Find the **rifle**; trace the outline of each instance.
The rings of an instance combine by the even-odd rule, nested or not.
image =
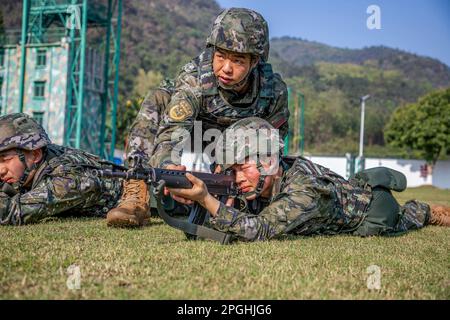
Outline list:
[[[210,193],[220,197],[220,201],[225,202],[228,197],[236,197],[239,192],[235,182],[235,178],[231,171],[221,174],[217,174],[164,169],[158,168],[147,168],[129,169],[117,165],[113,167],[120,171],[94,169],[93,174],[98,177],[119,178],[127,180],[142,180],[150,186],[153,186],[155,198],[157,203],[157,211],[161,218],[168,224],[173,227],[184,231],[188,239],[194,240],[200,238],[204,238],[214,240],[227,245],[231,239],[231,235],[226,233],[215,230],[204,225],[208,221],[209,215],[207,211],[197,203],[193,203],[189,216],[187,220],[176,218],[171,216],[165,211],[164,206],[163,193],[164,187],[175,188],[192,188],[192,183],[185,177],[186,173],[190,173],[203,181],[206,185]]]

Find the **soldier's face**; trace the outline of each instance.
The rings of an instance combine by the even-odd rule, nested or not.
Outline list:
[[[21,162],[17,153],[15,150],[10,150],[0,153],[0,179],[4,182],[11,184],[19,181],[23,175],[25,170],[25,165]],[[26,162],[29,167],[35,162],[41,161],[37,159],[38,153],[35,149],[34,151],[24,151],[25,157]],[[42,153],[41,152],[39,156],[42,157]]]
[[[241,192],[246,193],[250,192],[255,191],[258,184],[259,180],[261,174],[258,169],[255,160],[249,159],[243,164],[237,164],[233,166],[233,168],[236,178],[236,182]],[[273,183],[272,176],[266,176],[265,181],[261,194],[262,197],[270,197],[271,188]],[[252,200],[256,198],[256,195],[252,195],[245,198],[248,200]]]
[[[219,82],[227,86],[232,86],[239,83],[245,78],[252,67],[252,58],[250,54],[240,54],[220,49],[216,49],[213,59],[213,71]]]

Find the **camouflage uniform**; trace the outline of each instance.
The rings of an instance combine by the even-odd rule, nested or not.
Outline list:
[[[280,134],[284,137],[288,131],[288,121],[289,116],[286,85],[278,74],[272,72],[272,66],[265,62],[268,56],[269,48],[267,24],[261,16],[255,12],[247,9],[239,9],[234,8],[223,11],[217,18],[213,26],[211,34],[207,40],[207,47],[199,56],[184,66],[175,83],[175,87],[165,86],[157,91],[157,95],[146,99],[129,136],[128,159],[136,155],[141,157],[144,164],[150,164],[154,166],[162,166],[172,163],[171,156],[172,151],[179,140],[172,141],[172,134],[178,129],[185,129],[191,133],[195,121],[202,121],[202,132],[213,127],[222,131],[231,124],[240,119],[252,116],[256,116],[267,119],[275,127],[280,129]],[[232,90],[225,89],[220,86],[213,72],[212,63],[215,47],[221,48],[235,52],[248,53],[259,56],[260,60],[259,64],[250,71],[246,79],[250,84],[250,90],[242,96],[238,95]]]
[[[403,174],[386,168],[369,169],[357,174],[348,181],[335,173],[302,157],[292,158],[285,157],[280,160],[283,172],[281,177],[274,177],[271,199],[256,198],[242,211],[233,207],[228,207],[221,203],[216,216],[210,219],[211,225],[218,230],[231,233],[241,240],[253,241],[270,239],[285,234],[308,235],[331,235],[343,233],[363,236],[378,235],[393,235],[420,228],[429,222],[431,213],[429,205],[415,201],[409,201],[401,208],[389,190],[403,191],[406,186],[406,179]],[[224,150],[235,150],[233,163],[242,163],[240,161],[257,154],[261,156],[256,147],[243,139],[239,140],[222,138],[223,145],[216,145]],[[237,122],[227,130],[251,129],[256,130],[269,128],[270,124],[265,120],[256,118],[248,118]],[[277,136],[266,135],[264,139],[271,141]],[[259,161],[257,167],[263,177],[264,174]],[[228,162],[223,168],[228,169],[234,164]],[[283,147],[280,140],[279,149]]]
[[[174,86],[173,82],[169,80],[165,80],[158,89],[150,91],[145,98],[141,105],[141,108],[130,130],[126,152],[128,165],[132,167],[139,165],[147,166],[150,162],[150,158],[154,150],[154,142],[159,126],[161,116],[163,113],[165,108],[169,103],[172,94],[174,90]]]
[[[91,154],[78,150],[50,144],[44,129],[32,119],[24,114],[13,114],[0,117],[2,136],[9,135],[5,138],[0,138],[0,151],[19,148],[26,150],[35,150],[37,145],[43,148],[43,159],[36,167],[30,187],[20,186],[19,190],[14,192],[5,192],[6,188],[0,193],[0,221],[1,225],[10,224],[17,225],[36,222],[57,215],[77,215],[104,216],[108,210],[116,205],[121,193],[121,181],[99,178],[92,174],[92,169],[105,168],[111,169],[111,163],[102,160]],[[4,122],[14,123],[16,119],[28,121],[35,130],[29,134],[21,131],[14,135],[14,129],[6,133]],[[43,139],[45,146],[41,146]],[[37,130],[40,134],[35,134]]]
[[[267,206],[258,213],[252,214],[221,204],[216,217],[211,219],[212,226],[218,230],[235,234],[237,238],[248,241],[265,240],[286,234],[305,235],[331,235],[343,233],[365,236],[372,235],[393,235],[420,228],[427,224],[430,214],[430,208],[427,204],[416,201],[410,201],[401,207],[397,204],[396,209],[385,213],[394,217],[394,225],[384,225],[375,233],[371,232],[373,225],[369,223],[368,228],[366,219],[370,219],[370,211],[373,194],[370,186],[361,187],[353,180],[348,181],[330,170],[303,158],[299,157],[289,169],[284,171],[279,184],[275,183],[272,196]],[[382,191],[390,195],[389,189]]]

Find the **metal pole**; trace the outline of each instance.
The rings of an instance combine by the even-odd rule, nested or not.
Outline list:
[[[24,96],[25,74],[26,52],[27,33],[28,27],[28,19],[29,7],[30,5],[29,0],[24,0],[23,3],[22,29],[21,38],[21,49],[20,72],[20,76],[19,99],[19,112],[23,112],[24,102]]]
[[[289,153],[289,129],[288,131],[285,138],[284,143],[285,143],[284,148],[284,155],[288,155]],[[287,88],[288,96],[288,107],[289,109],[291,98],[291,88]]]
[[[80,59],[79,82],[79,98],[77,106],[77,117],[76,136],[75,147],[80,149],[81,143],[81,137],[82,117],[84,94],[84,85],[85,72],[86,48],[87,26],[87,11],[88,9],[87,4],[87,0],[83,0],[83,13],[82,20],[81,43]]]
[[[361,119],[360,130],[360,134],[359,153],[359,157],[362,157],[363,155],[363,150],[364,132],[364,126],[365,108],[365,102],[362,98],[361,100]]]
[[[300,133],[301,139],[300,144],[301,154],[303,157],[304,151],[304,113],[305,109],[304,102],[304,96],[302,93],[298,93],[299,97],[301,97],[301,124]]]
[[[65,133],[64,144],[68,146],[74,146],[72,143],[72,134],[73,130],[72,125],[72,115],[74,103],[77,98],[74,96],[73,92],[76,87],[74,74],[75,72],[75,64],[77,63],[76,50],[75,28],[72,24],[69,35],[70,37],[68,41],[69,50],[68,55],[69,59],[68,66],[68,73],[67,80],[68,78],[67,94],[67,98],[65,126]],[[76,4],[77,0],[72,0],[71,4],[74,5]],[[73,114],[73,117],[76,117],[76,114]],[[67,25],[67,19],[66,22]]]
[[[114,63],[115,67],[114,92],[113,100],[112,113],[112,135],[111,140],[110,159],[114,159],[114,152],[116,140],[116,127],[117,111],[118,89],[119,75],[120,53],[120,42],[121,34],[122,12],[122,0],[118,0],[118,5],[117,28],[117,35],[115,41],[115,59]]]
[[[102,109],[101,122],[100,145],[100,155],[104,158],[108,156],[105,148],[105,144],[106,136],[105,138],[106,124],[106,118],[108,102],[108,97],[109,75],[109,71],[110,63],[109,65],[110,53],[111,27],[112,19],[112,0],[108,0],[107,18],[106,37],[105,53],[104,58],[105,59],[104,64],[104,93],[102,99]]]
[[[363,156],[363,152],[364,134],[364,127],[365,109],[365,100],[367,100],[370,96],[371,95],[367,95],[362,97],[361,98],[361,116],[360,135],[359,156],[360,158]]]
[[[299,125],[300,127],[299,118],[299,101],[298,98],[296,102],[294,99],[294,118],[292,131],[293,133],[293,137],[292,141],[293,145],[292,152],[295,154],[297,154],[299,150],[299,145],[298,141],[300,133],[299,132]],[[291,101],[289,101],[290,105]]]

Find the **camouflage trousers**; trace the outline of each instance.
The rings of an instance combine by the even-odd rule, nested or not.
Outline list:
[[[355,235],[365,236],[380,235],[399,235],[411,230],[416,230],[425,226],[430,221],[431,210],[428,204],[414,200],[410,200],[401,207],[389,190],[382,187],[377,187],[373,189],[373,198],[366,213],[366,217],[360,226],[352,233]]]
[[[128,166],[133,167],[139,165],[145,166],[149,165],[150,159],[155,147],[155,140],[158,130],[160,121],[165,108],[169,104],[171,97],[171,92],[169,88],[161,87],[155,90],[151,90],[147,95],[141,105],[141,108],[130,130],[127,141],[126,154],[126,161]]]

